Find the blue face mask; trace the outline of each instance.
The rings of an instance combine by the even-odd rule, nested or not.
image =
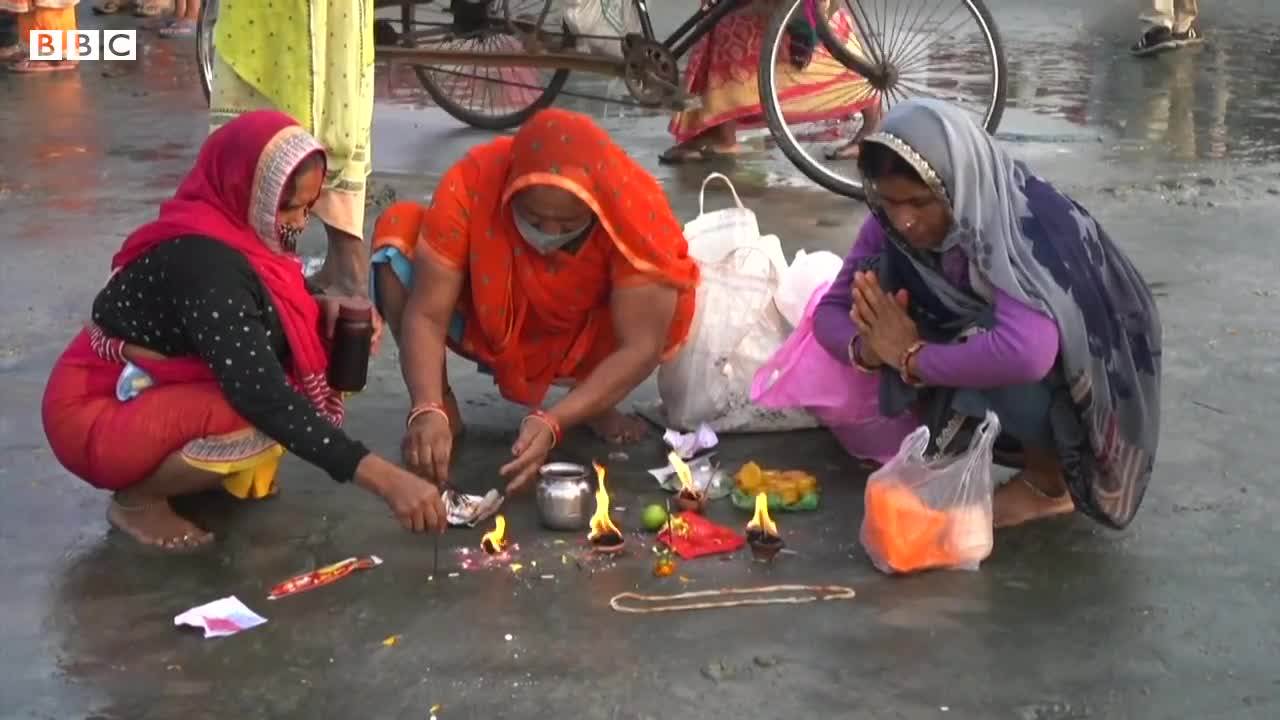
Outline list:
[[[513,208],[513,215],[516,228],[525,241],[541,255],[547,255],[575,241],[587,233],[592,228],[593,220],[589,220],[580,228],[556,234],[546,233],[535,226],[523,216],[519,210]]]

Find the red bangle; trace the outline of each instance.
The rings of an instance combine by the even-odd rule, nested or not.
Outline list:
[[[421,416],[432,413],[439,413],[445,420],[447,426],[451,426],[451,422],[448,413],[442,404],[437,402],[428,402],[413,407],[408,414],[405,424],[407,429],[411,426],[412,422]]]
[[[916,341],[906,349],[902,353],[899,364],[901,377],[904,383],[910,386],[915,387],[923,386],[924,383],[910,372],[909,367],[910,361],[924,348],[925,344],[923,341]]]
[[[522,424],[530,420],[536,420],[544,424],[551,432],[553,436],[552,448],[561,443],[563,433],[562,428],[559,422],[553,417],[547,413],[541,410],[535,410],[522,420]]]

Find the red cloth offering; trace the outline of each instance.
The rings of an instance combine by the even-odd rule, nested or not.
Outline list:
[[[745,538],[729,528],[713,523],[698,514],[686,511],[674,516],[686,521],[689,529],[686,537],[678,533],[673,541],[670,531],[664,530],[658,534],[658,540],[671,548],[682,558],[687,560],[709,555],[736,551],[746,544]]]

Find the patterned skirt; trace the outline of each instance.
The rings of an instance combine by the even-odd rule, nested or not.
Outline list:
[[[677,143],[682,143],[726,122],[736,122],[742,129],[763,127],[765,123],[758,89],[759,59],[764,49],[764,36],[771,16],[778,6],[777,0],[758,0],[755,4],[726,17],[694,46],[685,75],[685,91],[701,99],[701,108],[675,114],[669,128]],[[810,61],[800,69],[791,63],[789,44],[782,48],[776,73],[777,87],[786,120],[792,123],[847,119],[878,99],[869,84],[855,73],[844,68],[819,44]],[[832,18],[833,30],[842,37],[852,38],[852,23],[846,14]]]

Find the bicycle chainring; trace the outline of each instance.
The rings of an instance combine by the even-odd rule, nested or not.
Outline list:
[[[679,94],[679,68],[675,57],[669,49],[660,43],[640,37],[629,37],[625,43],[624,80],[629,92],[639,104],[651,106],[660,105]]]

